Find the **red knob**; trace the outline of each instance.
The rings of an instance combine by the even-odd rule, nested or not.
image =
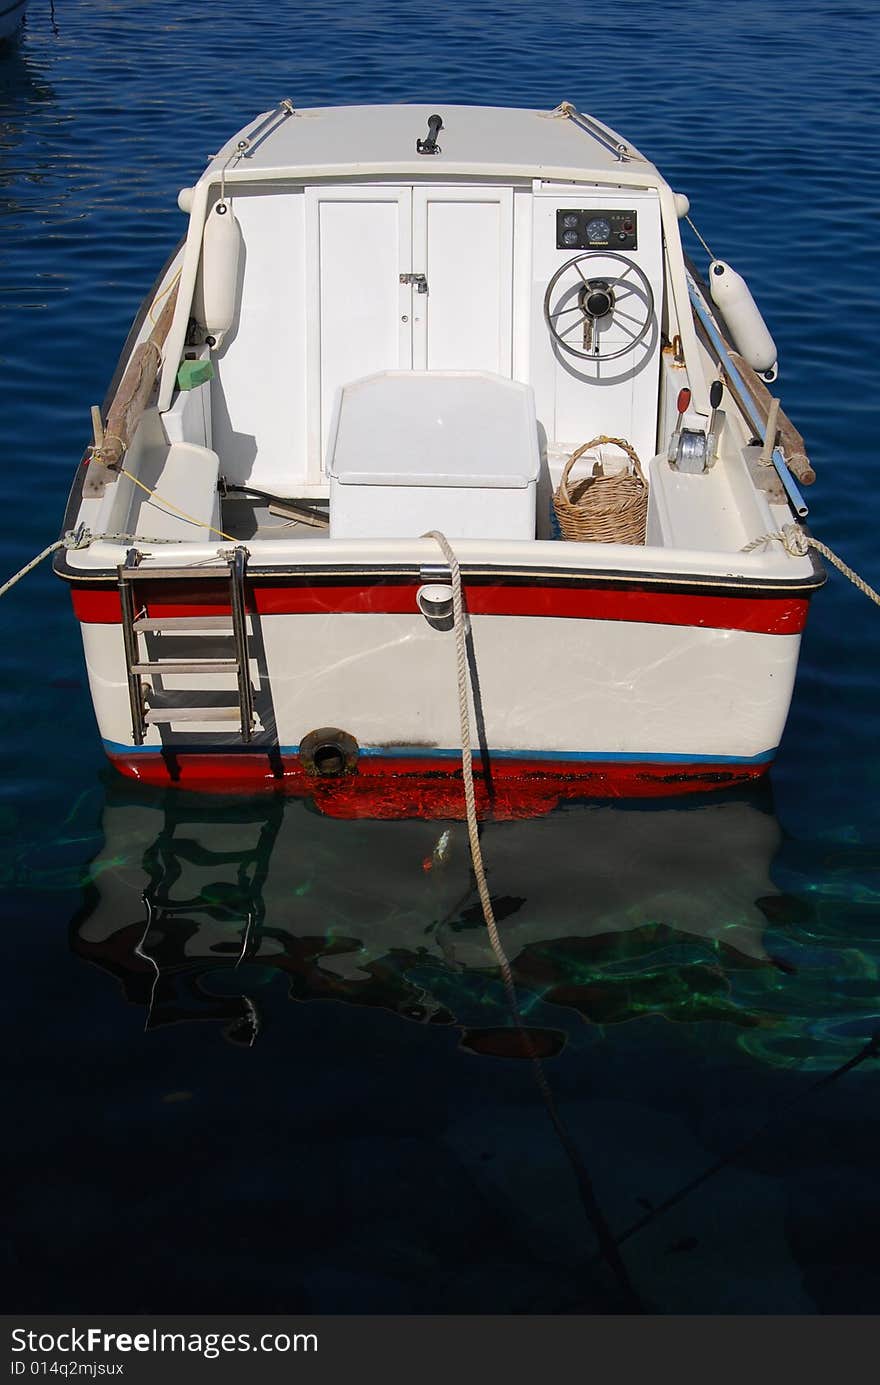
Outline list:
[[[683,415],[689,407],[691,400],[691,390],[685,386],[679,391],[677,402],[677,410],[679,415]]]

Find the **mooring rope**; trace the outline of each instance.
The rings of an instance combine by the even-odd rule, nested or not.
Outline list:
[[[741,552],[748,553],[769,542],[780,542],[788,553],[793,556],[805,556],[811,547],[824,557],[858,589],[874,603],[880,606],[880,594],[872,587],[852,568],[847,564],[827,545],[806,532],[799,526],[790,524],[777,531],[767,533],[753,540],[742,548]]]
[[[591,1180],[572,1138],[559,1113],[543,1067],[519,1008],[513,974],[500,937],[489,891],[481,847],[473,777],[465,614],[460,565],[445,535],[435,529],[422,536],[436,540],[448,564],[451,578],[456,656],[462,768],[468,837],[474,874],[490,943],[501,973],[509,1005],[548,1114],[574,1174],[584,1208],[595,1233],[602,1255],[613,1272],[630,1303],[640,1312],[643,1308],[630,1279],[614,1236],[598,1204]]]
[[[0,588],[0,598],[26,575],[48,557],[66,545],[62,538],[46,548],[29,562],[9,579]]]
[[[77,549],[88,547],[91,543],[101,540],[113,542],[139,542],[153,544],[177,544],[187,542],[182,539],[162,538],[124,533],[103,533],[95,535],[82,526],[75,531],[67,531],[63,537],[46,548],[26,564],[0,587],[0,598],[4,595],[24,577],[48,557],[62,548]]]

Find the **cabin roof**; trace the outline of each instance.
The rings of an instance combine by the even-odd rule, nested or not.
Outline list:
[[[572,175],[634,170],[659,176],[642,154],[610,128],[566,103],[555,112],[518,108],[451,105],[442,101],[429,104],[346,106],[284,110],[283,106],[259,116],[240,131],[213,157],[204,176],[213,180],[223,168],[230,181],[308,173],[390,172],[410,171],[433,177],[471,172],[499,176],[558,176],[561,169]],[[418,155],[415,140],[428,137],[428,117],[436,112],[444,119],[438,140],[441,152],[434,156]]]

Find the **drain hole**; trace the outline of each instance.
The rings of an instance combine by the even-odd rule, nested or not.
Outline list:
[[[306,773],[316,776],[330,778],[356,773],[359,755],[358,743],[351,735],[335,727],[322,727],[306,735],[301,742],[299,752],[302,765]]]
[[[345,770],[345,757],[340,747],[332,744],[325,744],[316,748],[313,755],[314,768],[317,774],[330,777],[343,774]]]

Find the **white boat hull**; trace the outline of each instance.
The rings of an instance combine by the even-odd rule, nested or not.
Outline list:
[[[807,596],[626,591],[564,585],[546,588],[493,584],[470,589],[472,648],[479,702],[472,734],[484,794],[503,785],[504,809],[514,811],[535,797],[649,795],[724,785],[762,775],[774,758],[790,704]],[[392,813],[410,802],[417,782],[429,779],[452,815],[459,807],[460,739],[453,635],[431,627],[415,606],[416,585],[319,584],[313,575],[307,585],[254,585],[248,625],[250,667],[258,725],[252,742],[243,744],[237,731],[189,720],[148,727],[144,744],[134,744],[121,623],[112,617],[115,591],[78,590],[75,594],[95,711],[107,753],[122,772],[143,781],[201,788],[285,786],[347,811],[366,795]],[[235,704],[229,674],[168,673],[153,685],[166,704]],[[332,727],[356,741],[357,758],[340,777],[325,778],[303,763],[299,749],[310,732]],[[224,611],[224,586],[198,597],[145,584],[148,613]],[[186,657],[191,636],[153,636],[152,656]],[[514,614],[541,605],[546,613]]]
[[[326,108],[302,114],[286,101],[244,130],[180,198],[190,226],[140,313],[76,480],[65,525],[72,548],[56,556],[55,571],[72,585],[100,733],[112,762],[134,779],[212,790],[283,788],[338,814],[459,814],[463,811],[455,637],[437,611],[421,611],[420,587],[452,589],[443,531],[461,568],[470,633],[468,689],[481,810],[515,815],[577,796],[646,796],[712,788],[758,777],[772,761],[787,717],[808,601],[825,576],[791,521],[807,512],[760,402],[731,358],[705,295],[686,270],[677,221],[682,203],[648,160],[567,102],[553,112],[447,106],[441,151],[415,143],[431,107]],[[813,474],[797,449],[790,462]]]

